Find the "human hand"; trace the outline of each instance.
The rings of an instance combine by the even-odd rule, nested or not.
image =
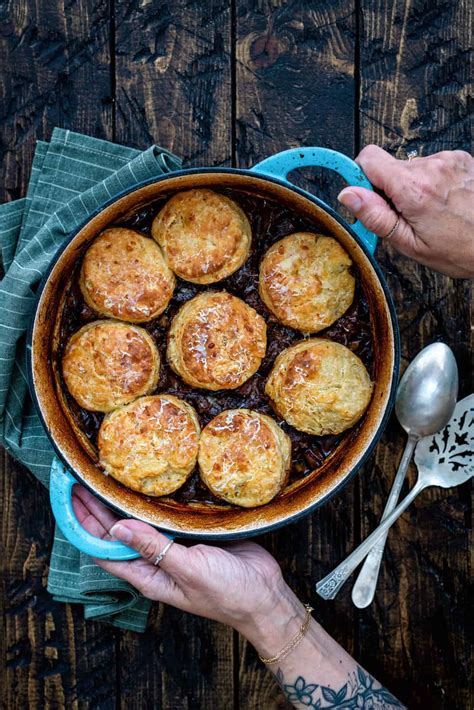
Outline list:
[[[326,700],[328,695],[346,698],[341,705],[362,707],[366,698],[372,703],[379,698],[386,708],[397,708],[402,706],[351,658],[308,614],[305,608],[284,582],[277,562],[259,545],[249,542],[234,543],[223,548],[199,544],[187,547],[175,542],[157,567],[153,562],[170,540],[151,526],[135,520],[120,520],[85,489],[76,485],[73,492],[74,511],[80,523],[91,533],[101,538],[118,539],[138,551],[143,557],[130,561],[118,562],[95,560],[97,564],[114,575],[128,581],[150,599],[165,602],[186,611],[225,623],[240,631],[252,644],[274,672],[289,702],[295,707],[319,707],[321,692]],[[349,686],[348,679],[364,678],[364,685]],[[303,632],[302,621],[308,621]],[[278,655],[278,663],[272,658]]]
[[[149,599],[166,603],[188,612],[219,621],[237,629],[255,645],[259,634],[266,633],[267,620],[277,616],[277,622],[271,621],[272,633],[287,639],[287,626],[294,618],[304,616],[304,608],[285,583],[276,560],[260,546],[251,542],[240,542],[221,547],[199,544],[188,547],[174,542],[158,567],[152,563],[170,540],[148,524],[134,520],[121,520],[83,487],[74,486],[73,507],[79,522],[91,533],[101,538],[120,540],[140,553],[141,557],[131,561],[117,562],[95,559],[97,564],[115,576],[128,581]]]
[[[433,269],[453,277],[474,277],[474,158],[464,151],[445,151],[410,161],[397,160],[382,149],[374,145],[369,145],[362,150],[356,160],[374,186],[384,192],[391,204],[379,194],[360,187],[347,187],[337,197],[367,228],[383,238],[389,234],[400,215],[399,226],[389,238],[390,243],[400,252]]]

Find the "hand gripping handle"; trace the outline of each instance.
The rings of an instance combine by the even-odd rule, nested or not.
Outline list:
[[[119,561],[130,560],[140,557],[139,553],[118,541],[104,540],[93,535],[83,528],[75,515],[72,503],[72,496],[73,486],[78,482],[56,457],[52,464],[50,476],[50,498],[52,508],[57,524],[68,541],[81,551],[95,558]]]
[[[293,170],[304,167],[322,167],[335,171],[352,186],[358,186],[373,190],[372,186],[362,170],[353,160],[341,153],[330,149],[319,147],[305,147],[301,148],[291,149],[279,153],[264,160],[253,166],[252,171],[277,178],[291,185],[287,176]],[[376,250],[377,236],[366,228],[359,220],[349,227],[359,238],[371,254]]]

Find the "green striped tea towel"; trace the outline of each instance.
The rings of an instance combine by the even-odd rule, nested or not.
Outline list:
[[[52,258],[70,232],[106,201],[140,181],[179,169],[180,161],[166,150],[153,146],[143,152],[56,128],[49,143],[38,142],[26,197],[0,206],[0,253],[3,275],[0,284],[0,440],[7,450],[47,486],[53,453],[28,392],[25,363],[25,340],[34,300],[35,289]],[[117,626],[138,631],[145,629],[150,604],[130,585],[109,575],[67,542],[56,526],[47,588],[58,601],[83,604],[86,618],[104,619]]]

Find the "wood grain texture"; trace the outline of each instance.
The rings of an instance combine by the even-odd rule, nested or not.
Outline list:
[[[231,16],[229,2],[221,0],[203,3],[180,1],[174,3],[160,2],[117,4],[115,17],[116,85],[116,141],[144,149],[151,143],[158,143],[182,156],[186,164],[211,165],[229,164],[231,159]],[[123,634],[120,644],[120,659],[128,659],[119,665],[120,706],[124,708],[160,708],[167,710],[210,706],[218,700],[219,707],[233,707],[233,631],[206,620],[187,615],[168,607],[155,614],[149,631],[142,638],[131,633]]]
[[[191,709],[211,706],[231,708],[233,704],[233,642],[231,630],[204,619],[184,614],[178,610],[159,605],[154,608],[147,632],[141,636],[128,631],[121,634],[118,673],[118,681],[120,690],[119,707],[125,708],[172,710],[179,708]]]
[[[230,3],[226,0],[211,0],[203,3],[180,0],[169,2],[160,0],[156,2],[140,2],[118,3],[115,16],[116,82],[116,135],[120,142],[142,148],[155,142],[177,153],[190,165],[225,165],[230,163],[231,135],[231,64]]]
[[[470,15],[468,0],[307,0],[205,0],[108,0],[11,0],[2,9],[0,40],[0,111],[3,200],[13,199],[25,193],[35,141],[58,125],[143,148],[154,141],[182,155],[187,165],[250,165],[279,150],[300,145],[326,145],[353,156],[361,145],[374,142],[402,158],[406,149],[415,147],[425,154],[445,149],[470,148],[467,84]],[[271,710],[285,704],[272,676],[259,664],[255,651],[227,628],[156,605],[146,634],[138,635],[82,620],[82,610],[53,602],[45,590],[53,524],[46,492],[24,468],[5,455],[2,460],[3,628],[0,644],[0,706],[6,708],[159,709],[196,708]],[[324,507],[306,519],[261,540],[277,557],[292,588],[316,608],[315,616],[352,654],[412,708],[468,708],[470,659],[467,633],[468,533],[471,509],[468,489],[425,492],[392,531],[375,603],[365,611],[353,609],[348,583],[334,602],[323,602],[314,594],[314,583],[347,554],[378,521],[405,438],[393,417],[375,454],[354,481]],[[404,366],[428,342],[441,338],[454,347],[462,376],[462,395],[472,391],[472,296],[468,284],[432,274],[381,245],[377,253],[395,299],[400,320]],[[306,170],[293,179],[333,204],[341,183],[328,171]]]
[[[281,2],[248,0],[237,3],[236,18],[236,158],[238,167],[249,167],[266,157],[281,150],[302,145],[321,145],[354,155],[355,97],[354,67],[355,45],[355,25],[354,2],[350,0],[338,0],[334,2],[315,0],[303,3],[293,0]],[[337,193],[344,183],[331,171],[304,170],[301,175],[292,175],[295,181],[335,205]]]
[[[0,7],[0,152],[1,160],[0,185],[2,202],[22,196],[25,192],[36,140],[49,137],[52,128],[58,126],[88,133],[107,139],[112,138],[112,110],[109,37],[110,21],[108,1],[73,0],[9,0]]]
[[[374,605],[359,613],[360,660],[394,692],[411,707],[469,707],[470,646],[464,631],[468,622],[469,553],[471,513],[470,484],[451,491],[432,489],[425,491],[391,531]],[[460,149],[471,150],[467,93],[469,67],[466,58],[470,41],[469,2],[371,2],[361,1],[360,70],[361,144],[377,143],[402,159],[413,147],[425,155],[442,150]],[[446,278],[396,254],[393,249],[381,244],[377,253],[395,299],[400,325],[404,367],[423,346],[440,339],[453,347],[461,374],[460,397],[473,391],[471,320],[472,295],[469,282]],[[364,536],[378,523],[406,438],[393,416],[381,445],[361,481],[362,528]],[[411,485],[417,477],[413,464],[408,477]]]

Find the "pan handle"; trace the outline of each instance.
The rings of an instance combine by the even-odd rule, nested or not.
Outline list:
[[[373,190],[372,186],[362,170],[354,161],[347,156],[334,150],[321,147],[301,147],[280,152],[256,164],[251,170],[262,174],[278,178],[283,181],[289,183],[287,176],[293,170],[304,167],[322,167],[335,171],[352,186],[358,186]],[[366,228],[359,220],[349,226],[361,240],[371,254],[376,250],[377,236]]]
[[[52,462],[50,477],[50,499],[54,516],[59,527],[67,540],[79,550],[95,558],[120,561],[134,559],[141,556],[138,552],[118,541],[103,540],[91,534],[82,527],[76,517],[72,503],[72,490],[77,481],[56,457]]]

